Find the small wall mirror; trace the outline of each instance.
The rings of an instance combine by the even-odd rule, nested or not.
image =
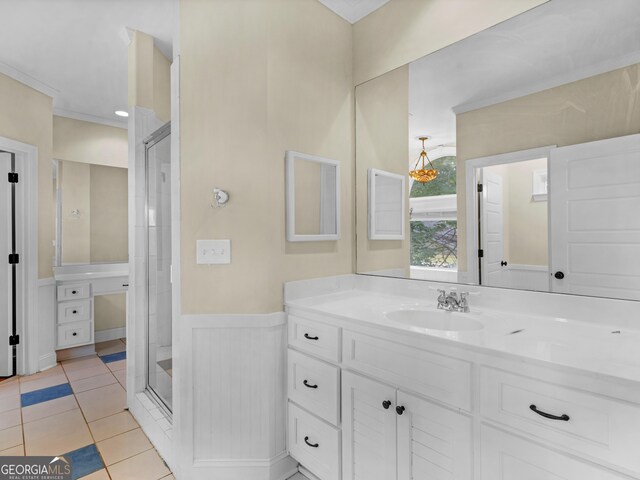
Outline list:
[[[286,151],[286,222],[287,240],[291,242],[314,241],[331,241],[340,239],[340,169],[339,162],[324,158],[292,151]]]
[[[369,240],[404,240],[405,220],[405,176],[371,168],[368,175],[369,191]]]

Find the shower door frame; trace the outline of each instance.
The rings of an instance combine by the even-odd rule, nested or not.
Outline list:
[[[145,195],[144,204],[145,238],[145,248],[146,256],[145,267],[146,272],[145,277],[145,324],[145,350],[145,386],[144,390],[164,413],[166,417],[172,418],[173,414],[172,410],[150,385],[149,358],[149,263],[149,177],[149,150],[167,137],[171,135],[171,120],[156,130],[143,140],[144,150]],[[172,283],[172,301],[173,299],[173,281]],[[173,323],[173,313],[171,316]]]

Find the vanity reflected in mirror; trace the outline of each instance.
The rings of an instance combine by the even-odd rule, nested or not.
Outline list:
[[[548,3],[356,87],[357,273],[562,293],[640,300],[640,49],[640,3],[629,0],[561,0]],[[406,237],[372,236],[371,217],[376,217],[378,205],[370,200],[370,172],[373,168],[395,173],[407,181],[403,207],[390,214],[386,221],[395,225],[406,224]]]
[[[54,187],[56,194],[56,266],[64,266],[85,264],[128,263],[128,168],[108,166],[64,160],[56,160],[53,165]]]
[[[340,177],[339,162],[317,156],[288,151],[285,158],[286,166],[286,207],[287,241],[294,242],[338,240],[340,236],[340,202],[339,193]]]

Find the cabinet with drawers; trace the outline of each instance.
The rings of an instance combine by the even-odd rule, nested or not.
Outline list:
[[[94,336],[93,301],[90,283],[73,283],[71,284],[62,284],[57,286],[57,320],[56,349],[62,349],[90,344],[94,342]]]
[[[612,379],[546,365],[524,365],[517,360],[432,342],[401,332],[390,334],[388,330],[314,315],[309,318],[289,309],[288,376],[288,446],[291,456],[300,462],[303,473],[320,480],[403,480],[439,478],[453,480],[521,480],[525,478],[540,480],[605,480],[640,479],[640,404],[637,395],[626,395],[631,387]]]

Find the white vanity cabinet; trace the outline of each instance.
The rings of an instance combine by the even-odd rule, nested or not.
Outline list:
[[[94,339],[93,314],[93,301],[90,283],[58,284],[57,291],[58,306],[57,311],[57,340],[56,349],[63,349],[93,343]]]
[[[435,340],[423,335],[397,331],[289,308],[288,393],[289,400],[288,443],[291,456],[301,463],[303,473],[322,480],[409,480],[413,479],[482,480],[604,480],[640,479],[640,387],[631,381],[543,364],[532,363],[486,350],[482,352]]]

